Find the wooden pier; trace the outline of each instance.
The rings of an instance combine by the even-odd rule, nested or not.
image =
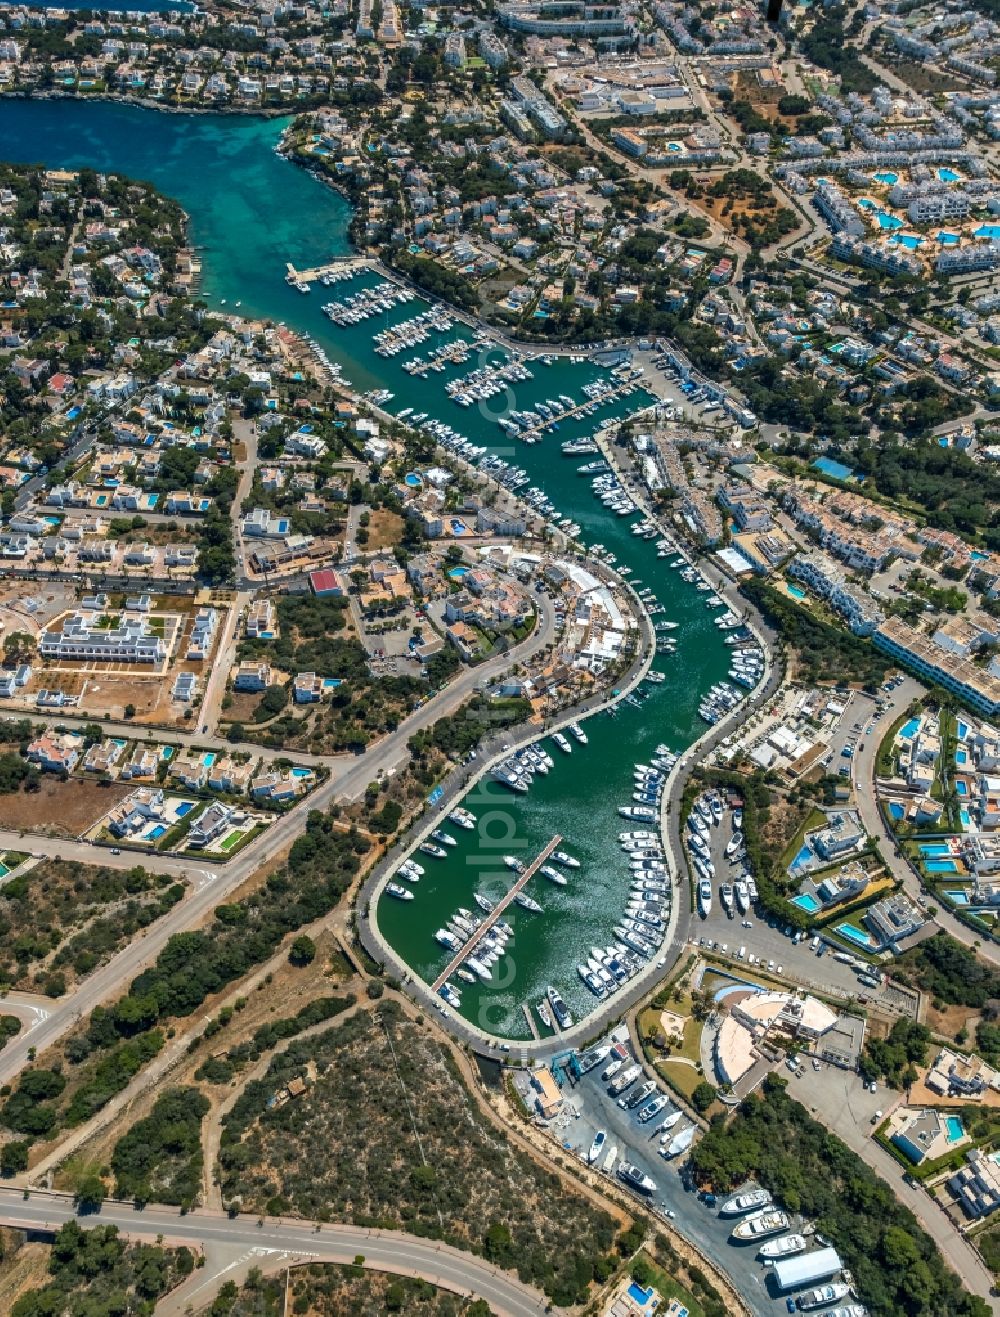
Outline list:
[[[533,1015],[531,1009],[527,1003],[522,1003],[522,1010],[527,1024],[534,1040],[539,1041],[540,1035]]]
[[[517,879],[513,885],[455,955],[431,986],[436,993],[463,962],[470,956],[474,955],[475,948],[487,932],[494,926],[517,895],[559,845],[563,838],[560,834],[555,834],[546,846]]]

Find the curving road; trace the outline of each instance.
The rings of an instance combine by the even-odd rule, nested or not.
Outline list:
[[[408,741],[412,735],[455,711],[482,684],[545,645],[554,637],[555,623],[551,608],[538,596],[538,625],[534,633],[520,644],[474,668],[467,668],[439,694],[427,700],[391,733],[361,756],[339,759],[332,765],[330,777],[298,806],[272,823],[266,835],[266,849],[257,844],[218,870],[216,878],[194,884],[185,899],[77,987],[68,998],[53,1003],[49,1016],[26,1034],[11,1041],[0,1055],[0,1084],[10,1082],[28,1061],[28,1049],[33,1047],[40,1054],[96,1006],[122,993],[130,981],[153,961],[171,936],[196,925],[259,868],[266,857],[280,853],[304,830],[310,810],[325,810],[335,798],[350,802],[362,797],[368,784],[380,774],[395,770],[409,758]],[[60,842],[56,852],[70,858],[74,843]],[[128,867],[138,861],[138,856],[113,857]],[[194,856],[187,865],[179,866],[197,874]],[[87,847],[89,862],[94,862],[94,848]]]
[[[272,1218],[234,1217],[199,1210],[181,1214],[179,1209],[152,1205],[140,1211],[129,1204],[108,1200],[97,1213],[80,1215],[69,1195],[37,1191],[25,1200],[22,1190],[0,1186],[0,1222],[13,1228],[53,1232],[74,1218],[83,1226],[113,1225],[130,1238],[162,1238],[166,1244],[185,1244],[194,1249],[259,1250],[286,1254],[297,1260],[350,1263],[362,1255],[365,1266],[384,1272],[417,1276],[458,1295],[482,1297],[494,1311],[506,1317],[536,1317],[548,1309],[544,1296],[480,1258],[447,1245],[389,1230],[373,1230],[341,1225],[317,1226],[308,1222],[284,1222]]]

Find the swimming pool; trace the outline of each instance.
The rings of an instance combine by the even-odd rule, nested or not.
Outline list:
[[[811,893],[802,893],[791,899],[791,904],[795,905],[809,913],[813,913],[821,908],[820,903]]]
[[[189,801],[183,801],[178,806],[176,812],[178,818],[183,818],[195,807],[194,803]]]
[[[404,483],[410,488],[418,488],[422,486],[423,482],[422,477],[418,474],[414,472],[409,472],[404,477]]]
[[[848,923],[844,923],[837,926],[835,931],[850,942],[867,949],[873,945],[870,936],[862,930]]]
[[[468,533],[468,528],[465,522],[458,518],[450,518],[450,525],[452,533],[457,536],[463,535]]]
[[[964,797],[968,795],[967,784],[962,780],[956,780],[955,785],[956,793],[960,796]]]
[[[806,592],[801,588],[792,584],[786,583],[786,589],[788,594],[797,599],[801,600],[806,598]]]
[[[461,580],[466,575],[467,575],[470,569],[465,566],[458,566],[450,570],[447,573],[450,579],[457,580]]]
[[[950,1115],[945,1117],[945,1121],[947,1132],[947,1136],[950,1142],[956,1142],[962,1139],[965,1134],[964,1127],[961,1119],[958,1116]]]
[[[216,760],[216,754],[212,752],[208,752],[203,755],[202,762],[206,768],[211,768]]]
[[[968,752],[964,749],[960,748],[955,751],[955,758],[956,764],[965,765],[968,761]]]
[[[161,751],[161,760],[167,761],[171,759],[174,753],[174,747],[170,746],[164,746]]]
[[[300,778],[308,777],[312,776],[312,770],[304,767],[291,768],[291,774],[293,777]]]
[[[948,168],[938,168],[938,179],[944,182],[956,182],[960,180],[961,176],[958,172]]]
[[[916,235],[908,235],[898,235],[892,240],[896,243],[903,246],[909,250],[916,250],[923,243],[924,239]]]
[[[928,872],[935,874],[954,873],[958,873],[958,867],[954,860],[950,859],[946,860],[934,860],[925,862],[925,867]]]
[[[967,737],[970,729],[968,725],[958,720],[956,728],[957,736],[959,740],[965,740]],[[974,553],[970,556],[974,559],[976,558],[976,554]]]
[[[901,820],[905,817],[905,808],[900,802],[889,802],[887,807],[890,817],[897,822]]]
[[[814,857],[814,855],[810,845],[806,841],[800,849],[789,866],[789,871],[793,873],[798,869],[809,864]]]
[[[874,180],[890,186],[895,184],[898,180],[898,174],[891,171],[879,171],[872,176]]]
[[[950,899],[953,904],[961,906],[966,906],[970,903],[968,894],[965,889],[949,889],[944,892],[945,896]]]
[[[0,880],[4,877],[10,872],[9,868],[2,863],[0,863]]]
[[[157,823],[146,835],[146,840],[157,840],[165,834],[167,828],[163,825]]]
[[[951,847],[947,844],[923,844],[918,847],[921,855],[927,857],[945,857],[951,855]]]
[[[848,481],[856,478],[853,470],[844,464],[826,457],[821,457],[814,460],[812,467],[836,479]]]
[[[897,734],[900,738],[912,739],[916,734],[920,727],[920,718],[914,717],[907,721],[899,730]]]
[[[936,236],[938,243],[943,246],[954,246],[959,244],[960,240],[960,235],[947,231],[939,231]]]
[[[985,238],[994,241],[1000,240],[1000,224],[985,224],[974,230],[974,236],[978,238]]]
[[[960,810],[960,821],[964,829],[968,830],[971,829],[972,825],[971,817],[968,810],[964,808]]]

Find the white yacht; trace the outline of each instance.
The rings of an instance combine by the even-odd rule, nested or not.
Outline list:
[[[699,911],[703,918],[707,918],[710,913],[712,906],[712,883],[707,879],[702,879],[699,884],[698,891],[698,905]]]

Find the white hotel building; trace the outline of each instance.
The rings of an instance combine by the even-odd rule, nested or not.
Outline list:
[[[60,630],[48,630],[42,633],[38,650],[45,659],[80,660],[137,664],[155,664],[167,659],[167,649],[162,637],[151,632],[146,616],[129,616],[121,618],[116,626],[99,627],[101,613],[77,612],[64,618]]]

